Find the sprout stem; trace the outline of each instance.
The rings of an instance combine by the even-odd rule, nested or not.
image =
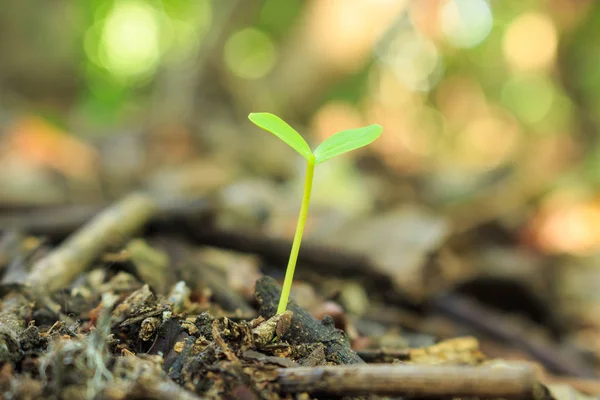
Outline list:
[[[294,237],[291,251],[287,267],[280,299],[277,312],[279,314],[284,313],[286,310],[292,284],[295,269],[298,257],[301,242],[307,218],[311,194],[315,164],[314,159],[309,159],[307,163],[306,173],[303,198],[301,206],[296,229]]]

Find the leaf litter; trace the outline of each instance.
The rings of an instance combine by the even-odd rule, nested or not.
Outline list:
[[[386,309],[380,298],[373,296],[373,287],[387,280],[388,290],[402,292],[401,280],[371,253],[373,265],[368,263],[342,278],[332,276],[357,261],[352,256],[308,246],[313,258],[298,284],[312,289],[310,310],[299,304],[310,304],[297,294],[285,314],[275,314],[281,290],[277,281],[261,272],[277,276],[269,265],[287,245],[264,237],[259,244],[268,250],[259,257],[194,244],[198,237],[220,236],[205,220],[204,210],[192,226],[210,230],[199,233],[182,224],[177,213],[148,195],[137,193],[112,206],[76,229],[58,247],[26,235],[9,238],[20,250],[6,255],[7,272],[0,287],[0,391],[5,398],[80,398],[115,399],[138,398],[227,398],[272,399],[392,396],[442,398],[450,397],[551,399],[550,394],[538,380],[536,370],[528,363],[486,359],[480,341],[435,324],[424,329],[416,310],[398,314],[398,309]],[[438,251],[444,230],[415,241],[426,251]],[[348,259],[328,276],[313,267],[334,258]],[[399,223],[408,218],[415,227],[418,213],[398,213]],[[388,229],[384,222],[372,225],[373,236]],[[242,274],[248,278],[231,285],[233,275]],[[414,258],[405,261],[412,265],[424,262]],[[50,274],[42,273],[50,267],[58,269]],[[358,234],[355,241],[357,249],[362,242]]]

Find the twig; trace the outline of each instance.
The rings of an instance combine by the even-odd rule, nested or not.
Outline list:
[[[230,349],[228,345],[223,338],[220,333],[221,329],[219,320],[215,319],[212,323],[212,335],[214,341],[229,361],[234,362],[240,361],[234,352]]]
[[[527,366],[495,367],[488,366],[470,367],[447,366],[397,365],[359,365],[357,366],[333,366],[310,368],[306,367],[279,369],[279,382],[283,391],[292,393],[303,392],[337,395],[353,395],[370,394],[424,397],[446,397],[473,396],[479,398],[508,398],[545,399],[545,390],[537,381],[533,369]]]
[[[7,212],[0,215],[0,225],[3,229],[19,231],[24,231],[31,234],[50,235],[57,236],[66,235],[78,228],[95,215],[105,209],[104,205],[81,204],[79,205],[45,206],[28,210],[16,209],[9,209]]]
[[[142,194],[133,194],[100,214],[95,218],[72,235],[56,249],[35,264],[26,282],[37,290],[43,290],[51,292],[66,286],[77,276],[82,272],[106,249],[112,245],[120,245],[132,234],[145,224],[157,212],[157,204],[149,197]]]
[[[238,251],[258,254],[273,265],[285,264],[288,260],[291,240],[270,237],[251,232],[242,232],[222,229],[198,221],[208,219],[219,210],[207,198],[193,201],[157,201],[158,210],[149,223],[160,223],[161,232],[176,230],[181,233],[182,228],[187,235],[197,243]],[[82,226],[105,207],[97,205],[72,205],[70,206],[52,207],[18,213],[12,210],[11,215],[0,215],[0,227],[26,232],[30,234],[50,236],[55,239],[61,239]],[[327,271],[332,275],[340,275],[365,279],[380,289],[390,287],[388,277],[376,271],[367,256],[342,249],[329,247],[308,242],[303,244],[298,261],[320,272]]]
[[[60,239],[68,235],[82,226],[103,210],[110,206],[109,204],[81,204],[79,205],[67,205],[42,207],[31,210],[8,210],[8,215],[0,213],[0,228],[7,230],[23,231],[31,234],[49,236],[55,239]],[[213,207],[207,199],[182,200],[170,200],[157,199],[156,204],[158,209],[150,221],[155,222],[171,221],[178,218],[185,219],[205,217],[214,212]]]
[[[357,353],[365,362],[370,363],[391,363],[394,359],[405,360],[410,360],[410,349],[367,349],[365,350],[358,350]]]
[[[132,262],[136,269],[137,275],[153,289],[157,294],[165,294],[170,284],[169,276],[173,272],[169,270],[169,256],[164,252],[147,244],[143,239],[136,238],[128,242],[125,248]]]

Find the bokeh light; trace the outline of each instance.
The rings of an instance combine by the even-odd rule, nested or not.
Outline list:
[[[103,66],[119,78],[129,79],[145,75],[153,71],[157,66],[161,52],[159,40],[160,28],[159,15],[156,9],[144,2],[136,0],[126,0],[115,3],[104,24],[100,45],[99,59]]]
[[[467,48],[475,46],[483,41],[491,31],[493,23],[493,16],[489,4],[484,0],[448,0],[442,7],[440,11],[440,19],[441,27],[449,42],[457,47]]]
[[[496,110],[495,114],[491,112],[483,115],[474,116],[463,131],[461,131],[458,137],[458,153],[460,160],[455,161],[460,164],[476,167],[478,170],[489,169],[496,167],[504,162],[512,156],[517,148],[519,137],[519,132],[518,125],[507,116],[502,114],[500,110]]]
[[[245,28],[233,34],[228,40],[225,46],[224,56],[227,67],[231,70],[233,74],[241,78],[248,79],[258,79],[263,77],[271,71],[275,63],[277,55],[275,45],[269,36],[264,32],[255,28]]]
[[[76,60],[73,70],[79,76],[72,120],[84,127],[115,126],[126,119],[143,115],[151,106],[161,107],[160,100],[173,106],[163,114],[179,113],[182,104],[201,103],[206,76],[228,82],[210,90],[226,90],[236,111],[250,107],[295,115],[299,124],[309,125],[316,143],[340,130],[370,123],[381,123],[386,132],[368,151],[377,152],[380,162],[392,171],[423,176],[442,169],[466,171],[470,175],[506,166],[535,176],[536,190],[561,191],[560,174],[575,170],[579,180],[599,181],[598,150],[588,150],[579,141],[585,136],[594,147],[600,108],[598,65],[600,53],[593,39],[598,36],[598,9],[591,0],[513,3],[484,0],[308,0],[264,0],[250,12],[209,0],[108,0],[78,3],[68,18],[85,15],[77,34],[85,31],[83,59]],[[595,202],[562,205],[547,215],[544,230],[546,237],[563,225],[574,231],[572,237],[584,243],[581,215],[594,217]],[[555,248],[575,248],[588,246],[555,244]],[[213,16],[224,19],[228,24],[213,24]],[[197,121],[189,121],[190,126],[205,126]],[[174,125],[167,135],[171,136],[179,129]],[[211,27],[210,41],[202,42]]]
[[[428,106],[416,107],[409,116],[410,125],[413,127],[406,130],[401,139],[408,151],[417,156],[430,156],[436,149],[445,132],[445,120],[438,110]]]
[[[97,150],[40,118],[32,116],[27,116],[8,128],[7,136],[3,138],[6,145],[5,151],[10,155],[17,158],[23,162],[35,167],[49,167],[69,176],[79,179],[89,179],[94,173],[97,166],[98,158]]]
[[[398,79],[411,90],[418,91],[427,91],[434,87],[442,75],[443,69],[442,59],[436,46],[432,41],[415,30],[408,27],[401,27],[388,38],[379,48],[378,52],[381,62],[394,71]]]
[[[551,109],[556,93],[553,83],[548,77],[538,74],[529,74],[525,75],[517,75],[510,78],[505,84],[502,90],[502,100],[506,107],[511,110],[523,121],[530,124],[534,124],[543,120],[548,114]]]
[[[464,129],[471,122],[474,115],[478,115],[487,114],[488,110],[487,102],[482,89],[478,82],[470,76],[456,75],[446,77],[436,90],[435,97],[436,104],[439,110],[442,114],[452,130],[457,130]]]
[[[318,0],[310,2],[307,11],[305,26],[308,44],[319,58],[323,59],[337,70],[352,72],[359,70],[368,59],[371,53],[373,46],[386,31],[391,24],[402,14],[409,2],[405,0],[354,0],[350,3],[346,0],[333,0],[323,1]]]
[[[201,42],[212,22],[212,8],[209,0],[201,0],[189,3],[173,2],[147,2],[139,0],[125,0],[106,3],[95,12],[93,24],[86,30],[83,44],[87,59],[92,63],[85,66],[88,83],[96,93],[103,92],[96,87],[109,83],[105,78],[110,77],[111,84],[123,86],[142,85],[152,79],[160,63],[181,60],[193,54],[195,45]],[[104,82],[93,82],[100,79]]]
[[[362,125],[362,121],[360,115],[355,107],[347,102],[337,101],[331,101],[321,107],[312,120],[312,130],[317,139],[317,143],[320,143],[335,133],[346,129],[350,129]]]
[[[164,8],[165,16],[163,20],[162,30],[164,34],[165,49],[169,58],[180,59],[190,55],[195,45],[203,39],[211,25],[213,16],[212,8],[212,4],[210,0],[199,0],[192,2],[164,2],[165,10]]]
[[[532,12],[523,15],[515,19],[507,28],[504,38],[503,46],[504,54],[510,66],[517,70],[526,71],[538,70],[549,67],[555,62],[558,42],[558,36],[555,25],[552,20],[548,16],[538,12]]]
[[[600,250],[600,204],[597,200],[581,198],[577,199],[572,197],[572,193],[559,193],[550,197],[542,208],[533,226],[534,236],[538,246],[549,253],[565,253],[583,255],[592,254]]]

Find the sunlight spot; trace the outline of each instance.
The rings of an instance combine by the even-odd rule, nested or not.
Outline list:
[[[322,106],[314,116],[311,123],[312,130],[319,143],[328,138],[335,133],[343,130],[350,129],[363,125],[360,115],[354,106],[346,102],[334,101],[330,101]]]
[[[546,15],[539,13],[529,13],[521,16],[514,20],[509,26],[504,36],[503,47],[505,56],[509,64],[515,69],[526,71],[543,69],[550,66],[555,61],[557,52],[558,38],[556,27],[552,20]]]
[[[106,19],[103,27],[98,57],[102,65],[117,77],[126,80],[146,75],[155,70],[160,57],[159,32],[159,18],[157,10],[142,1],[132,0],[116,2]]]
[[[449,40],[454,46],[466,48],[473,47],[480,43],[487,37],[491,30],[493,23],[493,19],[490,7],[485,0],[450,0],[445,3],[440,11],[441,26],[442,30]]]
[[[245,28],[233,34],[226,43],[224,55],[226,64],[233,74],[241,78],[248,79],[258,79],[264,77],[271,71],[275,64],[276,58],[276,49],[274,44],[270,37],[265,33],[255,28]]]
[[[462,132],[458,138],[458,144],[462,153],[461,159],[469,164],[479,168],[488,169],[494,168],[506,161],[514,153],[517,148],[519,137],[519,132],[518,125],[505,116],[490,114],[486,115],[482,115],[474,117]]]
[[[564,204],[549,207],[543,212],[537,227],[537,240],[541,248],[546,251],[553,253],[568,253],[582,255],[594,253],[600,249],[600,208],[597,201],[583,201],[578,203]]]
[[[533,124],[542,121],[548,114],[553,104],[556,93],[553,83],[549,78],[539,75],[533,75],[529,76],[515,76],[510,78],[503,87],[501,95],[503,103],[519,117],[522,121]]]
[[[392,35],[380,48],[378,52],[382,63],[393,70],[399,80],[409,89],[413,91],[429,91],[438,81],[442,74],[443,68],[438,50],[433,42],[417,32],[413,29],[402,29]]]

